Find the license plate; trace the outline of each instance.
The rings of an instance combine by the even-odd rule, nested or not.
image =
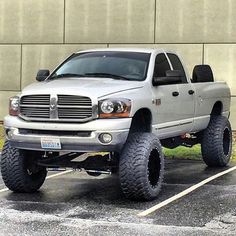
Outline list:
[[[60,140],[59,138],[41,138],[41,147],[45,149],[61,149],[61,145]]]

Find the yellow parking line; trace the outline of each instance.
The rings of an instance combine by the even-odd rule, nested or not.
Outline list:
[[[46,179],[49,179],[63,175],[73,172],[73,170],[66,170],[68,171],[64,171],[56,174],[51,175],[46,177]],[[2,188],[4,189],[0,189],[0,193],[5,192],[9,190],[8,188]]]
[[[226,174],[236,170],[236,166],[233,167],[228,169],[210,177],[202,181],[197,184],[192,186],[189,188],[185,190],[158,204],[138,214],[138,216],[146,216],[154,212],[178,199],[179,199],[184,196],[190,193],[204,185]]]

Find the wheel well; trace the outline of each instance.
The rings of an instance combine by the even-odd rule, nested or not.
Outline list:
[[[223,109],[223,105],[221,101],[218,101],[214,104],[213,108],[211,112],[211,116],[221,115]]]
[[[135,114],[132,119],[132,121],[130,129],[130,133],[139,132],[151,132],[152,115],[150,110],[147,108],[143,108],[139,110],[135,113]]]

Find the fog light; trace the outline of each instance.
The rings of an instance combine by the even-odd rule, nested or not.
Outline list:
[[[103,133],[99,135],[99,138],[100,142],[105,143],[110,143],[112,140],[112,135],[108,133]]]
[[[5,131],[7,139],[11,139],[13,137],[13,133],[14,131],[10,129],[6,129],[6,131]]]

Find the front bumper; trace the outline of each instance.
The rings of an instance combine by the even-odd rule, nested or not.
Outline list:
[[[41,147],[41,138],[56,138],[60,139],[61,145],[61,151],[85,152],[102,151],[110,152],[113,151],[120,151],[125,143],[129,133],[129,129],[131,122],[131,118],[95,120],[85,123],[80,124],[62,123],[27,122],[15,117],[7,116],[4,121],[4,126],[6,130],[6,137],[9,142],[11,146],[21,149],[33,150],[48,151],[60,151],[57,149],[45,149]],[[107,144],[102,143],[99,139],[99,135],[102,133],[108,133],[112,135],[112,141]],[[70,131],[87,132],[90,134],[85,137],[78,136],[74,135],[69,135]],[[22,133],[21,131],[22,129],[31,130],[37,130],[39,133]],[[54,131],[61,131],[60,134],[54,134],[53,135]],[[47,131],[46,134],[43,133],[41,135],[40,131]],[[52,134],[49,132],[52,131]],[[65,134],[62,132],[65,131]]]

